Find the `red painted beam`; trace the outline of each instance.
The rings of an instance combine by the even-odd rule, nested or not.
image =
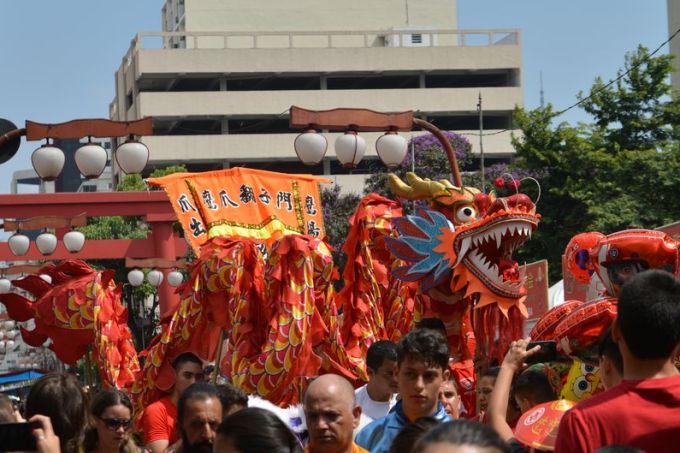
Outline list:
[[[57,248],[53,254],[46,256],[42,255],[37,249],[33,241],[27,254],[19,257],[12,254],[6,242],[0,242],[0,261],[9,261],[58,260],[75,259],[89,260],[104,259],[145,258],[154,257],[158,255],[153,241],[148,239],[112,239],[108,240],[86,240],[83,249],[77,253],[68,252],[61,241],[58,242]],[[182,238],[174,237],[174,248],[177,258],[183,258],[187,251],[187,242]]]
[[[0,219],[23,219],[38,216],[57,216],[72,217],[84,212],[88,217],[123,216],[142,216],[152,226],[148,238],[133,239],[87,240],[82,250],[74,255],[68,252],[60,240],[54,254],[43,256],[32,243],[27,254],[19,258],[12,254],[6,242],[0,244],[0,261],[60,260],[77,258],[85,260],[139,258],[159,258],[174,260],[185,256],[188,248],[186,241],[173,233],[171,224],[176,221],[176,216],[165,193],[161,191],[149,191],[145,192],[109,192],[0,195]],[[159,288],[160,311],[163,318],[171,315],[178,305],[179,299],[173,288],[166,283]],[[57,236],[64,235],[62,230]]]
[[[117,216],[139,216],[150,215],[155,216],[159,219],[176,219],[175,214],[164,191],[149,191],[147,192],[103,192],[32,194],[0,195],[0,218],[22,219],[38,216],[54,215],[59,216],[75,216],[84,212],[90,217],[119,215]]]

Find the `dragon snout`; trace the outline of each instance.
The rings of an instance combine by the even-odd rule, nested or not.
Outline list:
[[[493,214],[495,212],[502,210],[508,211],[509,210],[519,210],[525,212],[531,212],[535,211],[535,205],[527,195],[519,193],[510,196],[496,199],[491,205],[487,211],[487,215]]]

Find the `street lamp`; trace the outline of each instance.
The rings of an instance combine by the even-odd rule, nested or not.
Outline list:
[[[127,303],[130,315],[130,327],[139,345],[144,348],[148,340],[153,336],[157,326],[158,315],[157,310],[160,298],[159,293],[165,277],[163,270],[173,269],[167,276],[167,281],[170,286],[174,287],[179,285],[183,278],[182,274],[174,269],[186,268],[186,259],[173,260],[160,258],[135,259],[127,257],[125,261],[126,268],[133,268],[127,275],[129,284],[127,292]],[[135,300],[134,289],[142,285],[145,279],[154,288],[153,297],[146,296],[140,300]],[[145,276],[142,268],[152,269]]]
[[[141,173],[148,161],[149,157],[149,151],[147,146],[131,137],[128,140],[118,147],[115,153],[116,161],[118,165],[126,174]]]
[[[39,216],[26,219],[5,220],[0,226],[6,231],[16,231],[8,240],[8,246],[11,252],[15,256],[22,256],[27,254],[30,247],[30,239],[19,231],[23,230],[30,230],[45,229],[35,240],[36,246],[41,254],[45,256],[51,255],[55,252],[58,242],[57,235],[47,232],[47,228],[58,230],[64,228],[70,228],[86,226],[87,221],[87,217],[84,212],[73,217],[51,216]],[[85,241],[85,237],[83,233],[72,230],[63,235],[62,239],[65,247],[70,253],[77,253],[83,248]]]
[[[91,137],[88,137],[88,142],[76,150],[74,157],[78,168],[81,174],[87,179],[96,179],[102,174],[106,166],[108,158],[106,150],[100,145],[91,142]]]
[[[11,281],[3,276],[0,280],[0,294],[6,294],[10,292],[11,292]]]
[[[183,281],[184,277],[182,273],[176,270],[175,271],[169,272],[167,276],[167,280],[169,285],[173,287],[178,287]]]
[[[81,232],[73,230],[64,235],[62,239],[67,250],[71,253],[77,253],[83,248],[85,241],[85,235]]]
[[[30,246],[30,239],[19,231],[17,230],[8,240],[8,245],[13,255],[18,256],[22,256],[27,253]]]
[[[365,140],[362,148],[357,132],[373,132],[386,131],[387,133],[379,138],[376,143],[377,152],[384,164],[391,168],[403,162],[407,152],[406,140],[398,135],[398,131],[410,131],[414,127],[419,127],[430,132],[440,141],[449,161],[454,185],[462,188],[462,179],[453,148],[440,129],[427,121],[414,117],[412,111],[393,113],[385,113],[364,109],[340,108],[323,111],[315,111],[294,106],[290,107],[290,128],[306,130],[294,141],[297,155],[305,154],[306,158],[299,158],[306,163],[317,163],[321,161],[325,152],[319,139],[312,138],[310,134],[316,134],[316,130],[325,129],[332,131],[342,131],[346,133],[336,141],[336,154],[343,165],[353,167],[359,163],[365,149]]]
[[[134,269],[129,272],[128,271],[127,277],[128,281],[133,287],[137,287],[141,285],[143,283],[144,279],[144,274],[141,270],[137,269]]]
[[[388,131],[385,134],[378,138],[375,145],[377,153],[382,162],[390,169],[400,166],[406,157],[408,144],[406,139],[398,134],[396,131]]]
[[[347,130],[344,134],[338,137],[335,142],[335,149],[338,160],[342,163],[343,167],[351,169],[356,167],[363,158],[366,148],[366,142],[364,138],[358,135],[357,131],[351,130]]]
[[[311,128],[297,136],[294,142],[294,148],[299,159],[306,165],[317,165],[322,161],[328,147],[328,141],[323,135],[318,133],[315,129]]]
[[[36,149],[32,154],[31,159],[34,170],[43,181],[53,181],[57,179],[62,172],[65,161],[65,157],[63,151],[57,147],[49,144],[49,142]]]
[[[149,149],[142,143],[136,140],[134,136],[144,136],[153,135],[152,118],[148,117],[140,120],[126,122],[101,119],[80,119],[58,124],[43,124],[26,120],[26,128],[18,128],[9,121],[0,119],[0,164],[13,156],[18,148],[21,136],[25,136],[28,141],[47,139],[47,143],[35,150],[31,157],[33,166],[39,177],[45,181],[53,181],[61,174],[65,159],[63,151],[54,145],[49,143],[50,139],[79,139],[88,136],[88,142],[76,150],[75,158],[77,167],[86,179],[99,178],[105,167],[108,155],[102,147],[91,142],[91,137],[128,137],[127,141],[121,145],[114,152],[116,163],[126,173],[140,173],[145,167],[149,158]]]
[[[57,245],[57,239],[55,235],[46,231],[37,236],[35,241],[37,247],[41,254],[45,255],[49,255],[53,253],[56,249]]]
[[[149,283],[152,287],[157,288],[161,285],[162,282],[164,277],[162,272],[158,270],[154,269],[154,270],[149,271],[146,278]]]

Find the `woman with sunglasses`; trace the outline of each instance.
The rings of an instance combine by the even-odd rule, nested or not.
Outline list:
[[[132,425],[132,405],[126,394],[118,390],[101,390],[94,398],[91,407],[91,426],[86,433],[82,451],[89,453],[137,453],[141,450],[136,446],[130,435],[130,429]]]

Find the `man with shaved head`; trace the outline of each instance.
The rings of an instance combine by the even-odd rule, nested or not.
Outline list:
[[[309,445],[307,449],[308,453],[369,453],[353,442],[353,431],[358,426],[362,408],[356,404],[354,390],[351,384],[343,377],[332,374],[327,374],[319,377],[310,384],[305,394],[303,402],[305,416],[309,434]]]

